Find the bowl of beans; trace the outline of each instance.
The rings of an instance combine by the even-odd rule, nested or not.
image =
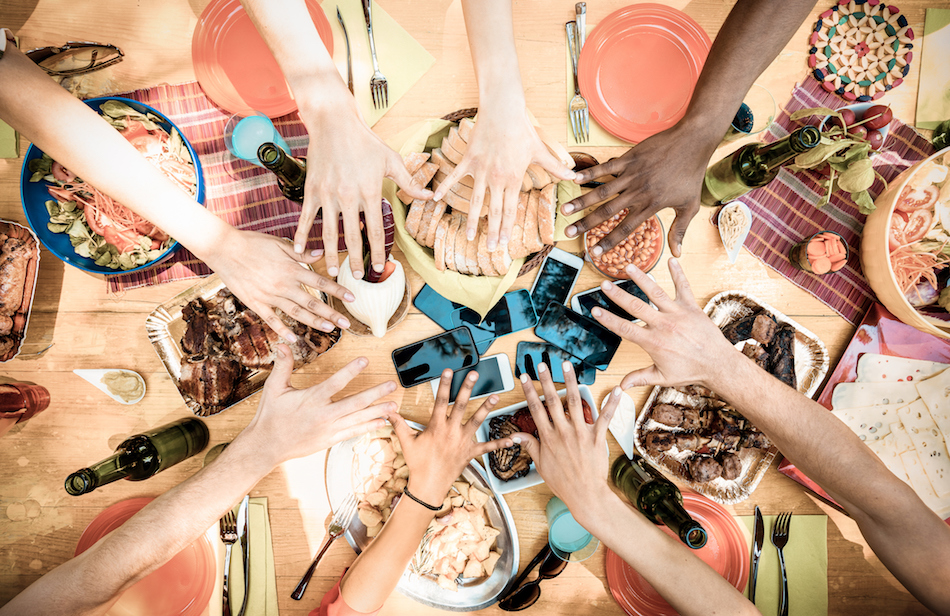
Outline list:
[[[624,209],[585,233],[586,258],[596,269],[606,276],[615,279],[625,279],[629,277],[624,270],[629,263],[635,265],[644,272],[650,271],[660,259],[664,244],[664,231],[659,218],[655,215],[644,222],[630,235],[610,250],[595,258],[589,250],[615,228],[627,216],[627,209]]]

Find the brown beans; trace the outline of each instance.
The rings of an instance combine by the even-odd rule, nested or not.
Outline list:
[[[586,245],[590,259],[595,266],[604,273],[614,278],[627,278],[624,268],[631,263],[644,270],[652,267],[662,248],[662,241],[660,223],[656,216],[650,218],[642,224],[630,235],[610,250],[597,257],[590,255],[590,249],[613,230],[628,215],[625,208],[609,219],[588,231],[586,237]]]

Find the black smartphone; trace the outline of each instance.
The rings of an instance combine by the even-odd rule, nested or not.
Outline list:
[[[565,303],[585,263],[582,258],[554,247],[544,259],[531,291],[531,298],[536,311],[541,312],[550,302]]]
[[[625,320],[639,321],[607,297],[603,290],[598,287],[575,295],[571,298],[571,308],[586,317],[592,318],[591,310],[595,307],[599,307]],[[650,300],[635,282],[631,280],[622,280],[614,283],[622,290],[649,304]]]
[[[562,366],[563,362],[568,361],[572,363],[578,384],[593,385],[597,374],[594,368],[572,356],[565,351],[548,343],[542,343],[522,341],[517,344],[515,374],[519,378],[524,372],[533,380],[538,380],[537,367],[542,361],[549,367],[552,378],[555,383],[565,383]]]
[[[550,302],[535,329],[536,336],[564,350],[570,354],[599,370],[605,370],[619,347],[621,338],[595,321],[579,314],[556,302]]]
[[[478,372],[479,378],[471,392],[470,400],[485,397],[495,393],[509,392],[513,387],[513,380],[510,361],[507,355],[499,354],[481,358],[478,364],[472,368],[456,371],[453,376],[450,393],[449,404],[454,403],[463,382],[467,375],[473,371]],[[438,391],[439,381],[433,380],[430,384],[435,397]]]
[[[478,314],[461,304],[449,300],[437,292],[428,285],[424,285],[414,299],[413,304],[416,308],[445,330],[450,330],[465,324],[471,331],[478,355],[484,355],[496,337],[492,332],[478,328],[467,323],[463,323],[459,317],[462,312],[474,314],[477,320]]]
[[[449,331],[397,349],[392,352],[392,357],[400,383],[404,387],[412,387],[439,377],[444,369],[456,371],[475,366],[478,362],[478,355],[470,330],[465,327],[459,327]]]
[[[514,332],[533,327],[537,324],[538,318],[530,294],[527,290],[522,289],[506,293],[481,321],[478,313],[468,308],[464,308],[456,313],[457,321],[455,325],[464,325],[478,328],[491,333],[495,337],[503,336]]]

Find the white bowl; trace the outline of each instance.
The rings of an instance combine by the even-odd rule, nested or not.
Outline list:
[[[856,118],[856,122],[860,122],[865,112],[870,108],[881,104],[876,102],[870,102],[868,103],[857,103],[849,105],[836,109],[839,112],[845,109],[848,109],[854,112]],[[868,129],[869,131],[874,130],[882,134],[882,145],[888,137],[890,124],[880,129]],[[826,116],[819,126],[819,130],[824,131],[828,122],[832,116]]]
[[[129,405],[139,403],[144,397],[146,388],[144,379],[137,372],[125,369],[78,369],[73,372],[121,404]],[[142,384],[142,394],[138,397],[130,401],[126,401],[122,398],[110,392],[106,384],[102,382],[103,375],[112,372],[118,372],[134,376]]]

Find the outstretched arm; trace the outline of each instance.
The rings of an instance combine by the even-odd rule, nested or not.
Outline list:
[[[815,0],[790,0],[779,5],[769,0],[738,0],[720,30],[707,58],[685,115],[676,125],[645,140],[619,158],[578,173],[576,181],[582,183],[607,175],[616,175],[615,179],[562,206],[564,214],[571,214],[616,196],[565,230],[568,236],[579,235],[626,208],[630,209],[627,217],[591,251],[596,255],[610,249],[629,235],[648,218],[665,207],[676,210],[676,218],[670,229],[668,241],[674,256],[681,256],[682,242],[690,222],[699,210],[699,199],[706,167],[710,158],[726,133],[749,88],[787,43],[815,4]]]
[[[383,417],[395,411],[395,403],[380,403],[380,398],[394,391],[396,385],[390,381],[336,402],[330,399],[365,368],[367,361],[363,358],[356,359],[324,382],[304,390],[297,390],[288,385],[294,363],[288,347],[280,344],[274,369],[267,381],[258,411],[248,426],[221,454],[214,462],[149,504],[119,528],[99,541],[86,551],[49,572],[0,609],[0,616],[92,615],[104,613],[121,593],[158,568],[199,537],[260,480],[281,462],[318,451],[357,434],[384,426]]]
[[[633,266],[627,270],[635,282],[646,292],[655,309],[606,282],[603,287],[609,298],[646,324],[642,327],[595,308],[592,312],[599,322],[647,351],[655,362],[652,366],[632,372],[624,378],[622,386],[701,384],[715,391],[764,432],[788,459],[829,493],[857,523],[869,545],[885,565],[920,601],[939,614],[950,610],[950,528],[931,511],[905,483],[890,473],[877,456],[842,422],[823,407],[772,377],[733,347],[697,305],[681,267],[674,258],[668,263],[677,293],[673,300],[654,282]]]
[[[383,271],[385,242],[381,206],[382,180],[388,176],[415,198],[424,199],[431,196],[431,192],[414,184],[400,157],[372,132],[361,116],[354,99],[341,78],[314,25],[303,0],[241,0],[244,6],[270,48],[293,92],[302,119],[310,136],[307,158],[307,175],[303,206],[294,241],[294,251],[302,253],[318,210],[322,210],[324,247],[329,275],[336,276],[339,266],[337,220],[342,213],[344,225],[344,237],[348,252],[356,256],[349,263],[355,277],[363,276],[362,243],[360,235],[359,212],[364,211],[373,267],[378,272]]]

